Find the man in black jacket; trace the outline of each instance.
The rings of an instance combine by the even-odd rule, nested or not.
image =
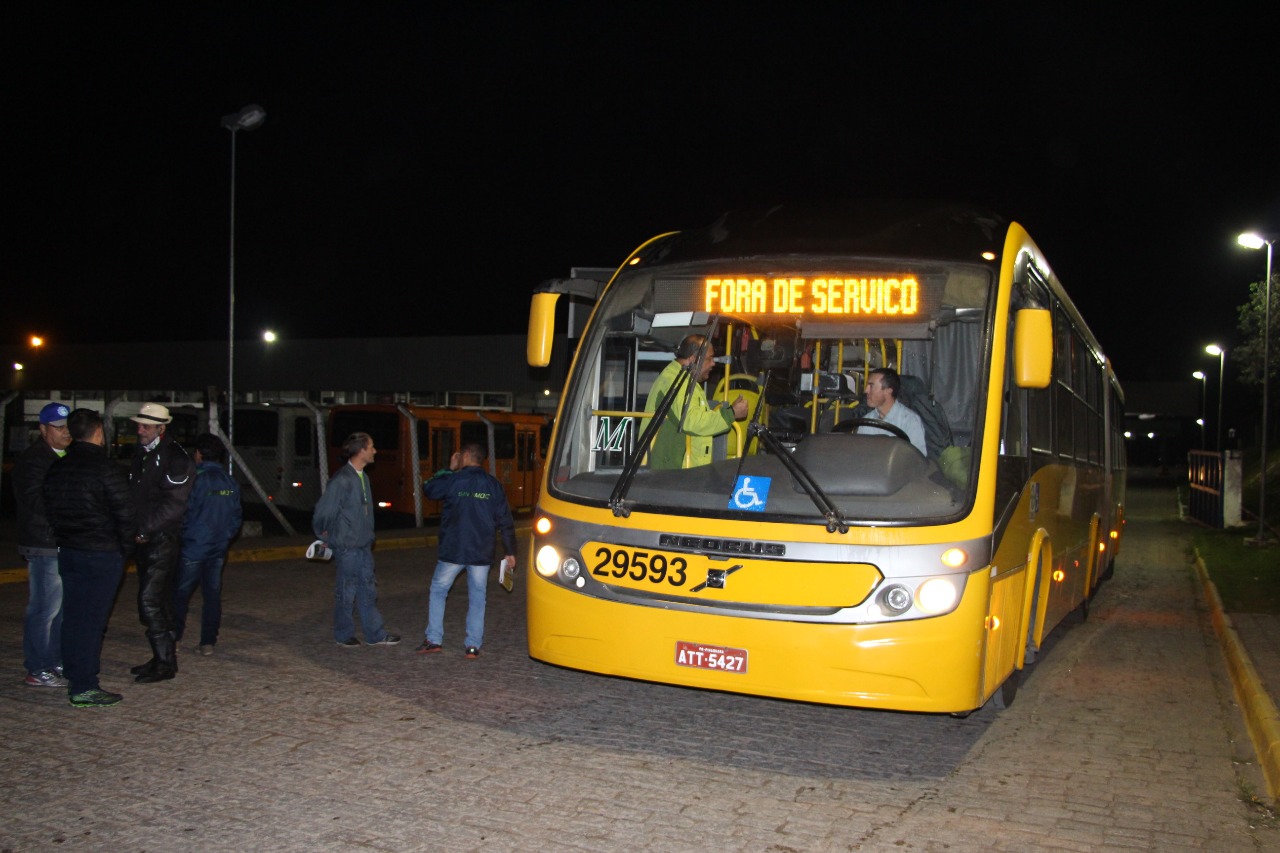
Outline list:
[[[135,561],[138,578],[138,608],[153,654],[148,662],[131,668],[138,683],[149,683],[172,679],[177,672],[173,588],[181,546],[181,534],[188,498],[194,483],[194,464],[184,449],[165,433],[172,418],[166,406],[147,402],[132,419],[137,423],[138,446],[130,476],[137,524]]]
[[[29,597],[24,622],[23,644],[27,686],[66,687],[68,683],[60,673],[62,666],[60,638],[62,618],[62,587],[58,569],[57,546],[45,513],[42,492],[44,478],[52,463],[65,454],[71,440],[66,424],[70,409],[63,403],[51,402],[43,407],[39,415],[40,439],[25,450],[13,466],[12,477],[17,515],[18,550],[28,564]]]
[[[122,695],[102,690],[98,678],[103,637],[122,576],[126,557],[133,547],[134,512],[125,475],[106,455],[102,417],[88,408],[71,411],[67,423],[72,442],[65,456],[53,462],[45,478],[43,493],[45,509],[59,548],[58,564],[63,588],[62,656],[70,704],[77,707],[102,707],[120,703]]]

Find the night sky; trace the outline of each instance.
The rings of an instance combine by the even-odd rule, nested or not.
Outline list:
[[[1211,366],[1203,344],[1236,340],[1236,309],[1263,274],[1264,254],[1235,246],[1240,230],[1280,228],[1277,99],[1280,12],[1241,18],[1216,3],[1201,13],[1118,11],[1101,4],[905,4],[791,4],[760,12],[720,3],[359,3],[269,4],[33,4],[3,13],[4,117],[3,341],[16,343],[35,330],[57,342],[211,339],[226,337],[231,136],[219,118],[253,102],[268,111],[262,128],[237,135],[236,271],[237,329],[246,338],[269,326],[293,338],[523,332],[530,288],[575,266],[613,266],[654,233],[706,225],[724,210],[745,205],[836,198],[927,198],[978,203],[1028,227],[1116,364],[1122,380],[1178,380]]]

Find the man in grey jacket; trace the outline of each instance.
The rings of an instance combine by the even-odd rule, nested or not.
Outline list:
[[[374,537],[373,503],[365,468],[374,461],[376,450],[372,437],[361,431],[349,436],[343,443],[343,455],[347,462],[333,477],[315,508],[313,519],[313,533],[333,550],[336,572],[334,622],[334,639],[341,646],[353,648],[362,645],[356,636],[352,612],[353,606],[358,610],[365,640],[370,645],[394,645],[400,642],[400,635],[386,632],[383,619],[376,605],[376,584],[372,552]]]

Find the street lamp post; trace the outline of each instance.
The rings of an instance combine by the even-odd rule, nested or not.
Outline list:
[[[1201,428],[1201,449],[1205,451],[1206,447],[1205,426],[1207,382],[1207,375],[1203,372],[1198,370],[1193,372],[1192,377],[1202,382],[1202,400],[1200,414],[1199,424]]]
[[[1219,358],[1220,365],[1218,395],[1217,436],[1216,449],[1220,454],[1223,450],[1222,436],[1223,402],[1224,390],[1223,385],[1225,350],[1216,344],[1211,344],[1205,347],[1205,352]]]
[[[1269,352],[1270,332],[1270,292],[1274,236],[1267,238],[1255,233],[1239,234],[1238,243],[1242,246],[1252,249],[1260,249],[1265,245],[1267,250],[1266,261],[1266,275],[1264,289],[1264,310],[1262,332],[1263,341],[1262,404],[1262,421],[1259,510],[1259,524],[1255,544],[1264,544],[1267,540],[1265,524],[1266,480],[1268,460],[1267,455],[1268,423]]]
[[[229,130],[231,134],[229,264],[228,371],[227,404],[227,434],[229,449],[234,448],[234,342],[235,320],[235,202],[236,180],[236,136],[239,131],[256,129],[265,119],[266,113],[259,105],[251,104],[234,113],[222,117],[221,126]],[[233,468],[234,453],[228,453],[228,470]]]

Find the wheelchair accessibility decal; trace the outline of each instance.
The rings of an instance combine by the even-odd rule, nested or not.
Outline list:
[[[766,506],[772,478],[755,476],[739,476],[728,505],[729,509],[763,512]]]

